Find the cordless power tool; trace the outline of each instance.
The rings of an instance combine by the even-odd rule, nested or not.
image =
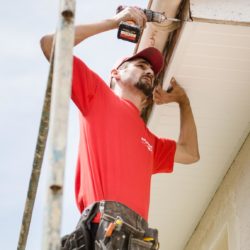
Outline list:
[[[118,31],[117,37],[120,39],[135,43],[137,43],[142,33],[142,28],[135,24],[135,22],[131,21],[127,21],[125,22],[121,22],[119,26]],[[164,12],[159,12],[153,11],[149,9],[141,9],[145,14],[147,18],[147,22],[154,22],[161,23],[167,21],[173,21],[178,22],[181,20],[174,18],[168,18],[165,14]],[[118,13],[125,9],[128,6],[123,6],[121,5],[117,7],[116,13]]]

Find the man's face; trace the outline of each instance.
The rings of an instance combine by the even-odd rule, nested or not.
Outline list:
[[[154,73],[151,66],[146,60],[140,58],[132,60],[126,63],[126,67],[120,70],[121,80],[122,80],[124,84],[131,84],[133,85],[138,89],[140,90],[147,96],[153,95],[152,94],[154,83],[155,78]]]

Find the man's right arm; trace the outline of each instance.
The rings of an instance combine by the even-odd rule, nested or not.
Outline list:
[[[114,29],[118,27],[120,22],[123,21],[127,21],[131,20],[133,21],[138,25],[143,27],[145,25],[146,21],[146,17],[144,13],[139,9],[135,7],[127,7],[122,11],[113,17],[114,18],[104,20],[96,23],[80,25],[75,27],[75,33],[74,46],[75,46],[80,43],[87,38],[103,32],[108,31]],[[49,35],[46,35],[41,38],[40,42],[42,50],[47,60],[50,60],[50,56],[52,47],[53,39],[53,34]]]
[[[184,89],[178,84],[174,78],[171,78],[171,84],[173,89],[169,93],[165,91],[160,88],[155,88],[154,93],[154,102],[157,104],[165,104],[173,102],[178,102],[180,109],[180,131],[179,138],[176,144],[176,149],[174,162],[185,164],[190,164],[196,162],[200,159],[198,143],[197,131],[195,122],[190,104],[189,99]]]

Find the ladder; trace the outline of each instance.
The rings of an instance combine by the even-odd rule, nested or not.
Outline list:
[[[59,249],[60,243],[60,235],[61,219],[62,203],[63,183],[64,175],[68,117],[71,92],[72,62],[72,53],[74,41],[74,27],[75,5],[75,0],[60,0],[60,18],[58,27],[54,39],[48,80],[42,114],[36,146],[31,175],[27,195],[18,242],[17,250],[25,250],[32,214],[35,199],[39,180],[48,132],[50,127],[50,138],[49,157],[50,175],[48,183],[47,204],[43,235],[43,250],[54,250]]]

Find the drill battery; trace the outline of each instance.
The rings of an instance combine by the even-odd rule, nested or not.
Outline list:
[[[121,22],[118,29],[117,37],[120,39],[135,43],[137,43],[141,35],[141,30],[139,26],[134,24],[133,22]]]

